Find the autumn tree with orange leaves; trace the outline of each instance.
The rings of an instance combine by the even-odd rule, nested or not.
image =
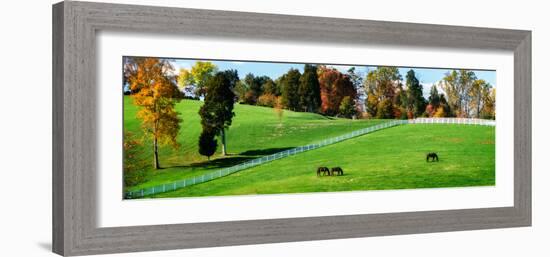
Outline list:
[[[355,101],[357,94],[355,87],[349,76],[340,72],[336,69],[323,66],[318,66],[318,76],[321,94],[321,112],[327,115],[335,115],[339,113],[342,100],[347,96],[350,100]]]
[[[153,150],[153,166],[156,170],[160,168],[158,155],[159,145],[168,145],[176,149],[180,146],[176,139],[180,128],[180,124],[182,121],[175,110],[175,103],[179,101],[180,92],[178,90],[173,68],[167,60],[156,58],[130,58],[125,61],[125,70],[128,71],[127,80],[130,89],[133,93],[131,96],[135,105],[141,107],[136,116],[143,121],[141,125],[145,135],[151,138]]]

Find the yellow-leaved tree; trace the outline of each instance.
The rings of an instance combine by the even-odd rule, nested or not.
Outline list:
[[[175,109],[175,103],[179,101],[181,94],[178,90],[173,67],[167,60],[156,58],[141,58],[133,57],[125,62],[125,69],[128,75],[127,80],[130,90],[134,92],[131,96],[135,105],[141,107],[136,116],[142,121],[141,126],[146,136],[152,140],[153,156],[153,168],[160,169],[158,151],[160,145],[168,145],[176,149],[180,146],[176,139],[180,128],[181,121]]]

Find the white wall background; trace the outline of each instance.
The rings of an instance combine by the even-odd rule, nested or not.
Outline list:
[[[550,237],[550,184],[549,166],[545,161],[549,136],[545,133],[550,129],[546,120],[547,96],[550,92],[548,78],[550,43],[549,8],[544,1],[482,1],[464,0],[447,3],[440,1],[413,1],[401,0],[368,2],[364,0],[314,1],[279,0],[275,1],[215,0],[164,0],[160,1],[144,0],[132,0],[120,1],[111,0],[107,2],[120,2],[179,6],[212,9],[381,20],[522,29],[533,30],[533,227],[522,228],[397,236],[228,247],[126,254],[116,256],[328,256],[447,256],[550,256],[550,250],[547,245]],[[56,1],[21,0],[4,2],[0,11],[0,173],[2,200],[0,211],[0,256],[55,256],[50,251],[51,241],[51,5]]]

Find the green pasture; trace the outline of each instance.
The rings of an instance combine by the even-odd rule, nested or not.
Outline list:
[[[153,158],[151,141],[142,134],[141,121],[135,117],[139,107],[134,105],[130,97],[124,96],[124,130],[130,132],[143,141],[139,151],[139,158],[151,164],[146,167],[147,173],[147,181],[139,185],[124,189],[128,191],[150,187],[200,175],[222,168],[232,166],[254,158],[322,140],[381,123],[385,120],[355,120],[326,117],[318,114],[286,111],[280,116],[271,108],[236,104],[234,110],[236,115],[227,133],[227,147],[229,155],[224,157],[220,155],[221,146],[218,147],[218,152],[208,162],[206,157],[198,154],[198,139],[201,131],[200,118],[198,111],[203,102],[194,100],[184,100],[177,104],[176,108],[183,120],[178,138],[181,148],[176,151],[167,146],[161,146],[159,153],[160,164],[163,169],[157,170],[152,169]]]
[[[495,132],[494,127],[463,125],[416,125],[410,124],[387,129],[353,139],[242,171],[220,179],[170,192],[153,196],[161,197],[203,196],[226,195],[259,194],[364,190],[399,189],[483,186],[495,185]],[[315,171],[318,166],[342,167],[345,176],[317,177]],[[440,158],[439,162],[426,162],[425,154],[432,151],[437,152]]]

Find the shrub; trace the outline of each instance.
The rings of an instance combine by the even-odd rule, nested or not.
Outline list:
[[[357,110],[355,106],[355,101],[349,96],[345,96],[342,100],[339,107],[339,114],[343,116],[343,117],[350,118],[354,117],[357,114]]]
[[[394,110],[392,101],[388,99],[385,99],[378,104],[377,109],[376,118],[383,119],[389,119],[394,118]]]
[[[435,112],[434,107],[432,104],[428,104],[426,107],[425,114],[426,112],[427,117],[432,117]]]
[[[408,117],[409,112],[404,108],[402,107],[395,107],[394,110],[394,117],[398,119],[407,119]],[[412,112],[410,112],[411,114],[412,116]]]
[[[199,141],[199,153],[204,156],[207,156],[208,160],[210,160],[210,157],[216,152],[217,146],[217,141],[215,138],[215,133],[211,130],[207,128],[208,129],[203,129],[202,133],[200,134]]]
[[[257,105],[269,107],[273,107],[272,108],[277,104],[277,97],[274,95],[270,93],[269,93],[261,95],[258,99],[257,104]]]
[[[447,115],[447,113],[446,113],[444,108],[441,106],[437,108],[437,110],[433,116],[434,117],[439,117],[437,118],[446,117]]]
[[[140,157],[138,149],[142,144],[140,141],[135,138],[133,134],[129,132],[125,132],[124,135],[123,150],[124,148],[124,157],[123,164],[124,162],[123,172],[124,186],[134,186],[141,183],[145,182],[146,178],[146,174],[145,169],[147,165],[144,159]]]
[[[245,93],[244,97],[243,102],[250,105],[255,105],[257,100],[255,95],[254,92],[250,91],[249,91]]]

